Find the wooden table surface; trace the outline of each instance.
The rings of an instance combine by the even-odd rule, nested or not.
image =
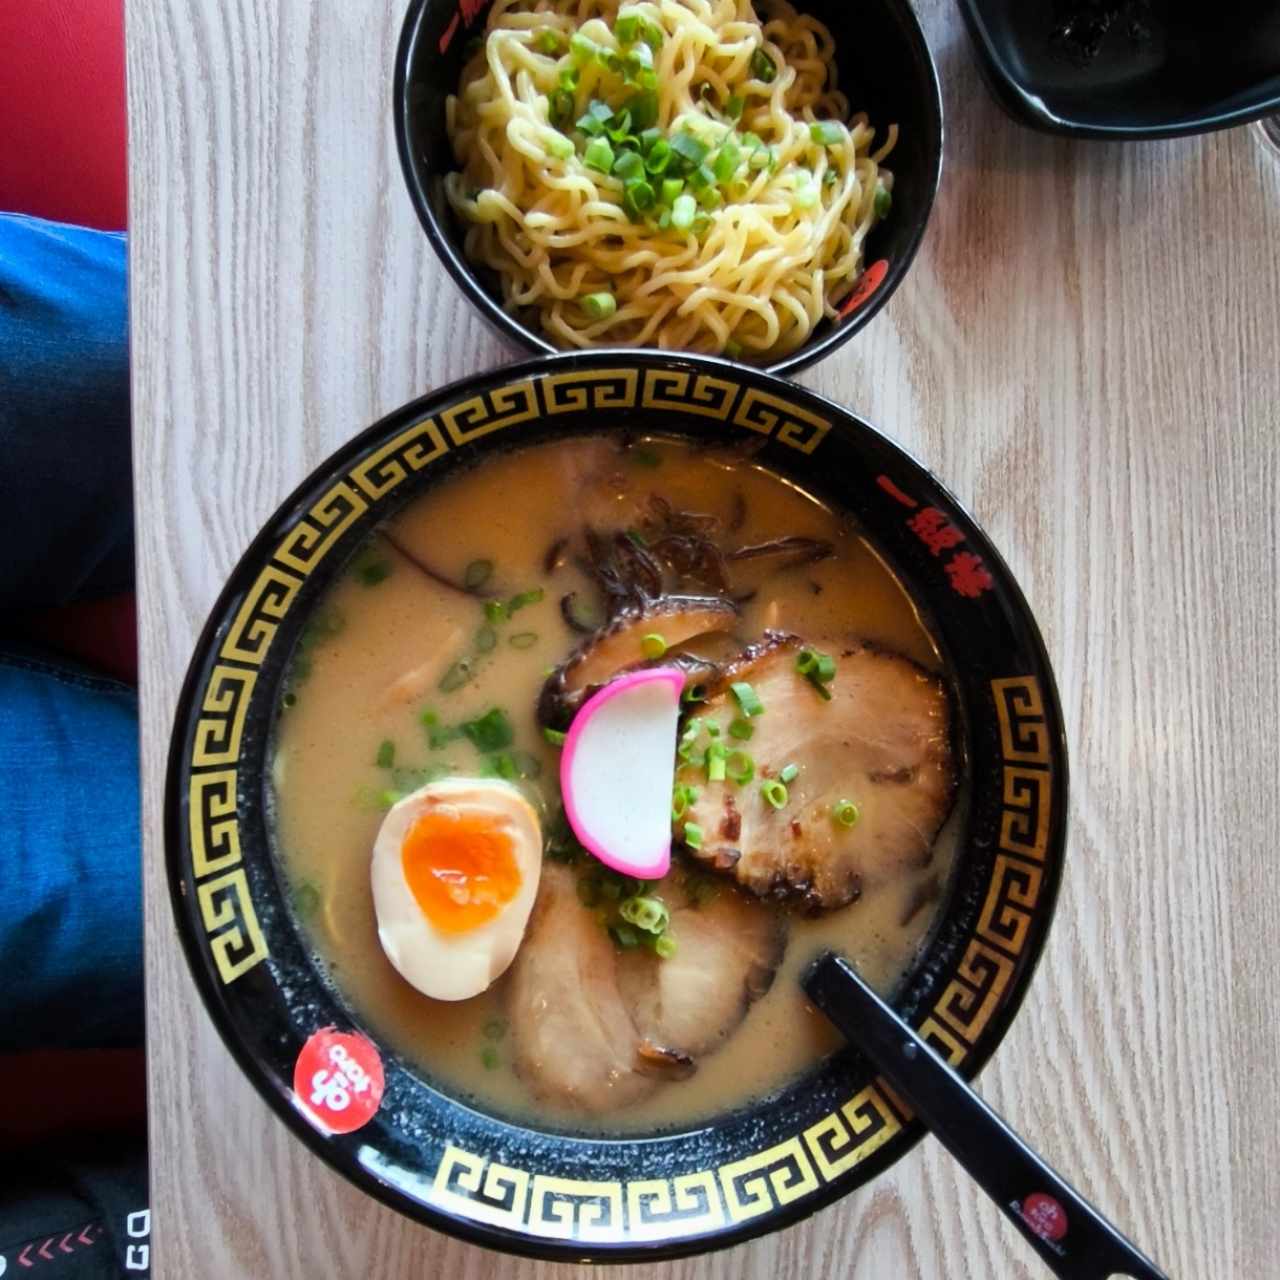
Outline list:
[[[1059,678],[1072,752],[1070,856],[1055,929],[1023,1012],[980,1083],[985,1096],[1177,1277],[1274,1276],[1280,1239],[1279,986],[1274,956],[1280,921],[1277,592],[1280,395],[1280,164],[1249,130],[1150,145],[1071,144],[1015,128],[986,97],[950,0],[919,3],[945,91],[946,171],[929,233],[907,282],[868,330],[802,380],[867,415],[933,468],[977,515],[1010,562],[1039,618]],[[128,0],[133,368],[141,642],[154,1274],[161,1279],[569,1275],[569,1268],[513,1261],[437,1235],[362,1197],[292,1138],[242,1078],[201,1007],[180,952],[166,895],[160,817],[163,769],[174,702],[197,632],[227,573],[260,524],[309,468],[371,420],[430,388],[509,359],[446,276],[419,230],[397,168],[388,93],[403,0]],[[1023,1243],[930,1139],[872,1185],[794,1229],[720,1255],[644,1269],[662,1277],[998,1277],[1042,1274]]]

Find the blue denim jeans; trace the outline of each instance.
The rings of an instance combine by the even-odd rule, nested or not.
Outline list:
[[[0,923],[0,1049],[140,1044],[142,1037],[142,953],[136,697],[130,689],[5,639],[3,612],[127,590],[133,576],[124,236],[0,214],[0,881],[5,891]]]

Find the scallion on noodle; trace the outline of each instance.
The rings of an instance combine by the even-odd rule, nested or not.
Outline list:
[[[863,117],[850,118],[849,100],[837,88],[833,38],[822,24],[780,0],[758,0],[760,18],[746,0],[649,0],[640,8],[595,0],[494,0],[486,24],[483,55],[468,59],[457,96],[449,100],[449,133],[461,170],[445,178],[446,195],[467,229],[465,253],[499,279],[508,309],[532,309],[547,335],[562,346],[653,345],[772,359],[800,348],[824,317],[833,323],[863,274],[863,239],[891,210],[892,175],[881,166],[896,142],[896,125],[880,138]]]
[[[585,295],[580,301],[583,308],[592,319],[605,319],[616,313],[617,303],[613,294],[605,291]]]

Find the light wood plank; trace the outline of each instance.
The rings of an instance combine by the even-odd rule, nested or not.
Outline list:
[[[984,1094],[1177,1276],[1259,1276],[1275,1270],[1280,1143],[1274,1111],[1280,994],[1272,953],[1280,917],[1276,751],[1280,362],[1280,166],[1247,132],[1133,147],[1071,144],[1014,128],[984,96],[952,4],[927,0],[919,6],[944,80],[948,124],[946,174],[934,221],[911,278],[870,330],[803,380],[876,421],[937,471],[985,525],[1025,586],[1057,667],[1074,756],[1070,862],[1056,927],[1026,1008],[982,1082]],[[508,359],[433,259],[403,191],[390,130],[389,80],[401,5],[390,0],[128,0],[135,447],[138,505],[155,1276],[308,1279],[317,1275],[570,1276],[570,1268],[517,1263],[434,1235],[365,1200],[293,1141],[242,1079],[202,1011],[177,947],[163,874],[159,804],[172,708],[195,637],[224,577],[263,519],[314,464],[369,421],[422,391]],[[875,1184],[793,1230],[723,1255],[650,1269],[672,1278],[1033,1276],[1036,1262],[931,1141]]]

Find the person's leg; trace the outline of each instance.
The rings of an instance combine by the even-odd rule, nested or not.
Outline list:
[[[143,1039],[142,951],[136,697],[114,681],[71,670],[32,652],[0,651],[0,881],[5,887],[4,923],[0,932],[0,1050],[138,1045]]]
[[[133,556],[125,257],[125,236],[0,213],[0,609],[24,609],[127,590],[133,582]]]

